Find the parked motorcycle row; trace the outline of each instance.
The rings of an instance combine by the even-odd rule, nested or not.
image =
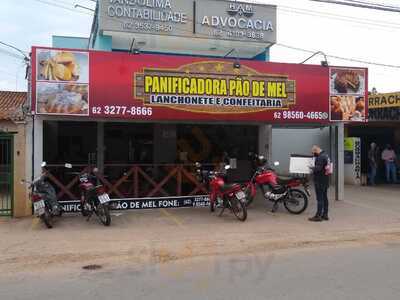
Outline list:
[[[271,166],[268,165],[264,157],[254,154],[250,154],[252,158],[255,171],[249,182],[242,184],[225,184],[226,172],[219,172],[202,170],[201,164],[197,163],[197,172],[201,181],[209,186],[210,209],[213,213],[216,208],[220,208],[219,216],[221,216],[225,209],[229,209],[236,217],[239,221],[245,221],[247,217],[247,208],[253,201],[259,188],[266,201],[271,201],[273,204],[272,212],[276,212],[281,202],[284,206],[291,214],[300,214],[306,210],[308,205],[308,197],[310,196],[308,180],[306,177],[291,177],[287,178],[279,177]],[[231,166],[226,166],[224,170],[229,170]],[[275,166],[279,165],[279,162],[274,162]],[[304,191],[298,188],[302,186]]]
[[[210,208],[211,212],[219,209],[218,216],[222,215],[227,209],[239,220],[244,222],[247,218],[247,208],[253,201],[257,192],[257,188],[261,190],[264,199],[273,203],[272,213],[276,211],[281,203],[291,214],[300,214],[306,210],[308,205],[308,197],[310,196],[308,180],[306,177],[295,177],[283,178],[278,176],[273,168],[268,164],[263,156],[251,154],[251,158],[253,162],[254,173],[248,182],[228,184],[226,182],[226,175],[231,166],[227,165],[220,171],[205,170],[200,163],[196,163],[198,179],[207,186],[209,190]],[[79,176],[79,181],[81,214],[88,222],[94,214],[101,222],[105,227],[111,224],[110,206],[111,200],[104,187],[96,177],[97,168],[93,168],[93,173],[72,173]],[[57,199],[56,191],[47,179],[46,162],[42,162],[42,175],[31,182],[22,181],[22,183],[28,184],[31,190],[30,197],[33,204],[34,213],[49,228],[53,227],[55,218],[62,216],[63,210]],[[71,164],[66,163],[65,168],[72,168]],[[276,161],[275,166],[280,165]]]
[[[109,208],[110,199],[109,195],[106,193],[103,185],[99,184],[96,176],[88,173],[74,173],[79,175],[79,187],[81,194],[81,214],[89,221],[91,217],[95,214],[104,226],[109,226],[111,223],[110,206]],[[34,215],[40,218],[47,227],[48,228],[52,228],[54,224],[54,218],[62,216],[63,210],[61,206],[58,202],[56,193],[54,187],[48,182],[47,178],[46,161],[41,164],[42,170],[42,175],[31,182],[26,181],[22,181],[22,183],[28,184],[31,190],[30,194],[30,198],[33,204]],[[72,168],[72,164],[65,164],[65,168]],[[95,168],[93,172],[97,172]]]

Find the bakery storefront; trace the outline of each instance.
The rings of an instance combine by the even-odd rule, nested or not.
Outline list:
[[[364,97],[367,83],[366,69],[343,68],[309,65],[269,63],[269,49],[277,40],[276,6],[219,0],[123,1],[98,0],[96,4],[90,36],[81,43],[82,39],[59,37],[53,40],[53,48],[33,47],[31,93],[33,118],[31,136],[33,174],[39,174],[41,160],[48,163],[52,180],[57,189],[59,199],[65,201],[67,211],[78,210],[77,174],[97,166],[101,172],[100,178],[113,199],[119,199],[119,209],[132,208],[199,206],[207,205],[207,189],[196,180],[194,162],[201,162],[208,168],[220,168],[222,162],[229,162],[233,167],[228,176],[231,181],[247,181],[251,171],[248,152],[257,152],[271,159],[272,145],[272,125],[302,128],[327,127],[345,121],[362,121],[365,115],[365,108],[353,113],[337,114],[337,105],[352,104]],[[65,162],[73,163],[73,171],[62,168]]]
[[[42,159],[48,163],[53,183],[57,187],[59,200],[66,201],[65,207],[69,212],[78,210],[77,174],[96,166],[101,170],[101,179],[113,199],[119,199],[118,208],[139,208],[197,206],[207,205],[206,188],[198,182],[195,176],[194,162],[201,162],[210,168],[218,168],[222,162],[229,161],[234,167],[230,175],[233,181],[246,180],[250,171],[248,153],[254,151],[270,157],[271,135],[271,125],[276,124],[310,126],[330,126],[331,97],[336,97],[334,80],[339,71],[335,68],[312,65],[286,64],[240,60],[240,67],[231,59],[210,59],[187,56],[160,55],[74,50],[34,47],[32,51],[32,105],[35,121],[33,130],[34,171],[39,172]],[[366,69],[355,69],[362,74],[359,89],[364,94],[366,82]],[[65,162],[73,163],[74,168],[72,172],[63,168]]]

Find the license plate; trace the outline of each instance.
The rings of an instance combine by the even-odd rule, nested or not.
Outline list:
[[[44,213],[45,209],[45,204],[44,200],[41,200],[37,202],[34,202],[34,210],[36,214],[40,215]]]
[[[99,195],[98,198],[101,204],[104,204],[110,201],[109,195],[105,193],[106,194]]]
[[[308,187],[305,187],[305,191],[308,196],[310,196],[310,191]]]
[[[246,196],[244,192],[242,191],[240,191],[235,194],[237,199],[241,200],[246,198]]]

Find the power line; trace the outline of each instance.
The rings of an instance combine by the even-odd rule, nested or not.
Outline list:
[[[10,44],[0,41],[0,45],[1,44],[5,46],[13,49],[20,53],[24,58],[27,58],[26,54],[23,51],[16,47]]]
[[[375,62],[372,62],[354,58],[341,57],[341,56],[326,54],[327,57],[333,58],[341,60],[360,63],[365,64],[391,68],[400,68],[400,65],[394,65]],[[315,53],[316,51],[304,49],[280,43],[275,43],[276,45],[290,49],[310,53]],[[183,32],[188,32],[192,33],[192,31],[181,29],[177,30]],[[274,43],[266,41],[264,42],[273,45]],[[115,20],[115,21],[120,23],[123,24],[123,23],[124,22]],[[228,32],[227,30],[220,29],[223,30],[221,31]],[[44,0],[34,0],[40,2]],[[204,37],[208,37],[208,35],[204,34]],[[320,1],[318,0],[309,0],[312,1]],[[189,20],[187,21],[195,21],[193,20],[187,19]],[[200,22],[196,22],[196,24],[200,24]]]
[[[349,58],[335,55],[327,54],[326,52],[326,56],[332,58],[341,60],[346,61],[354,62],[364,64],[390,68],[400,69],[400,65],[384,64],[385,63],[373,62],[359,59],[355,58]],[[290,49],[304,52],[309,53],[314,53],[318,51],[316,51],[310,50],[297,47],[284,44],[280,43],[276,43],[277,46],[279,46]]]
[[[400,29],[400,23],[396,23],[384,21],[377,22],[376,20],[357,18],[357,17],[341,15],[324,12],[321,12],[313,10],[299,8],[287,6],[278,5],[278,10],[283,11],[290,12],[298,14],[307,15],[326,18],[344,21],[346,22],[357,23],[366,25],[370,25],[385,28],[389,28]]]
[[[355,1],[335,0],[310,0],[310,1],[327,3],[330,4],[342,5],[355,7],[360,8],[379,10],[391,12],[400,12],[400,7],[388,6],[382,5],[378,5],[375,3],[367,4],[369,3],[359,1]]]
[[[2,53],[3,54],[14,58],[23,60],[23,57],[20,56],[16,54],[6,50],[0,48],[0,53]]]
[[[326,54],[327,57],[338,59],[345,61],[355,62],[369,65],[373,65],[383,67],[391,68],[400,69],[400,65],[395,65],[387,64],[376,62],[372,62],[354,58],[348,58],[335,55]],[[309,53],[315,53],[317,51],[309,50],[305,49],[280,43],[274,43],[266,41],[265,42],[265,43],[269,43],[272,45],[274,44],[283,47],[294,50],[296,50]],[[177,30],[184,33],[189,32],[187,33],[192,33],[192,31],[182,29]],[[123,21],[119,21],[115,20],[113,21],[123,24]],[[224,32],[228,32],[228,30],[220,29],[220,30]],[[207,37],[209,36],[205,34],[199,36]],[[201,24],[200,22],[196,22],[196,24]],[[194,21],[189,19],[188,19],[190,21]]]
[[[56,3],[43,0],[33,0],[50,6],[51,6],[55,7],[60,8],[71,11],[75,13],[78,13],[93,16],[93,14],[84,11],[80,11],[73,8],[68,7],[63,5],[57,4]]]
[[[384,4],[368,1],[350,0],[343,0],[346,2],[350,2],[365,5],[371,5],[379,7],[387,8],[400,9],[400,7],[391,5]]]

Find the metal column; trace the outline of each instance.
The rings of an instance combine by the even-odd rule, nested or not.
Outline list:
[[[104,172],[104,123],[102,122],[98,122],[97,125],[97,167],[102,175]]]
[[[335,151],[336,149],[335,158],[336,156],[335,163],[335,170],[336,168],[335,177],[335,200],[344,200],[344,124],[340,123],[335,126]]]

